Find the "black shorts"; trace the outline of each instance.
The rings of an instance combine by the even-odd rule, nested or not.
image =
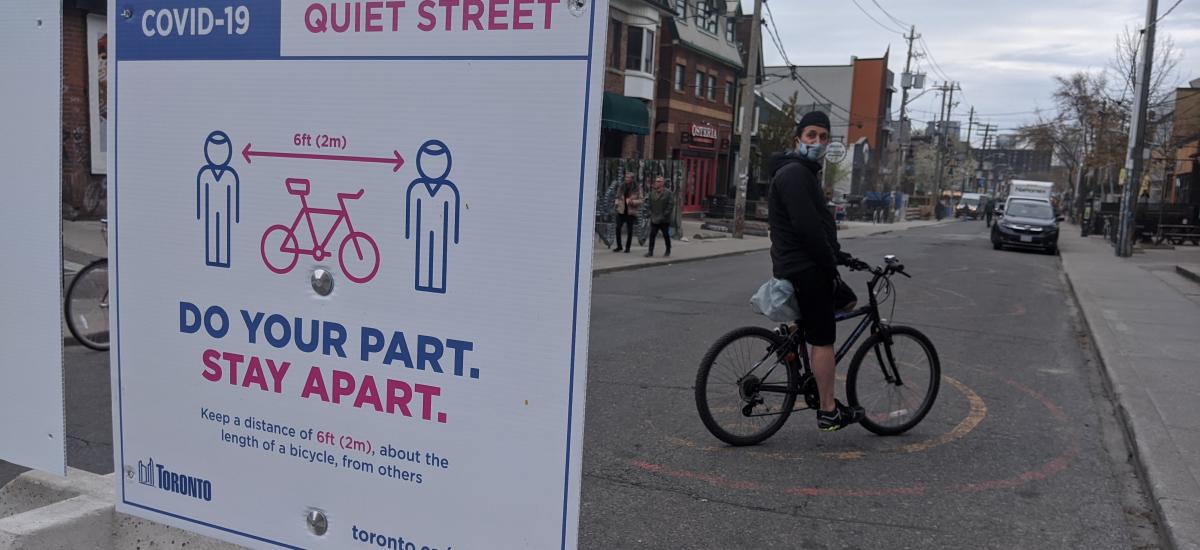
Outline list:
[[[787,277],[794,287],[799,310],[802,317],[800,324],[807,342],[815,346],[832,346],[836,341],[836,324],[834,316],[834,296],[835,284],[833,274],[819,268],[812,268]]]

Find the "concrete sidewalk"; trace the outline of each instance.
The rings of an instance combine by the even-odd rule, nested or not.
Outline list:
[[[1174,549],[1200,549],[1200,423],[1200,307],[1200,285],[1177,272],[1175,266],[1200,264],[1200,247],[1180,247],[1175,250],[1139,250],[1132,259],[1115,258],[1112,247],[1100,237],[1081,238],[1077,226],[1065,225],[1059,244],[1062,263],[1110,382],[1111,387],[1162,524],[1163,533]]]
[[[665,248],[660,235],[656,244],[654,257],[644,258],[649,242],[639,247],[635,237],[631,253],[614,252],[593,233],[593,273],[597,274],[641,268],[672,263],[678,263],[739,254],[769,249],[771,240],[767,237],[746,236],[742,239],[733,239],[730,234],[701,229],[702,221],[684,220],[682,234],[687,240],[673,240],[670,258],[664,258]],[[947,223],[972,223],[949,219],[940,221],[915,221],[890,224],[875,224],[867,222],[844,222],[838,233],[839,241]]]

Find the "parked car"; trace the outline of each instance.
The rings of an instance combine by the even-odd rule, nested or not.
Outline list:
[[[1048,201],[1032,199],[1010,197],[1003,217],[992,226],[991,239],[994,249],[999,250],[1006,246],[1021,248],[1039,249],[1051,254],[1056,254],[1059,234],[1058,222],[1064,218],[1056,216],[1053,208]]]

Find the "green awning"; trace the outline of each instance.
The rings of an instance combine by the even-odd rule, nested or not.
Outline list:
[[[601,127],[639,135],[649,135],[649,113],[645,104],[640,100],[610,92],[604,92],[603,99]]]

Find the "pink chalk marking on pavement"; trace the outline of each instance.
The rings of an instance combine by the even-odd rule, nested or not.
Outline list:
[[[256,156],[267,157],[341,161],[346,162],[357,162],[393,164],[393,172],[398,172],[405,162],[401,154],[395,149],[392,157],[374,157],[318,154],[258,151],[251,150],[251,143],[247,143],[242,152],[242,156],[248,164],[252,163],[251,157]]]

